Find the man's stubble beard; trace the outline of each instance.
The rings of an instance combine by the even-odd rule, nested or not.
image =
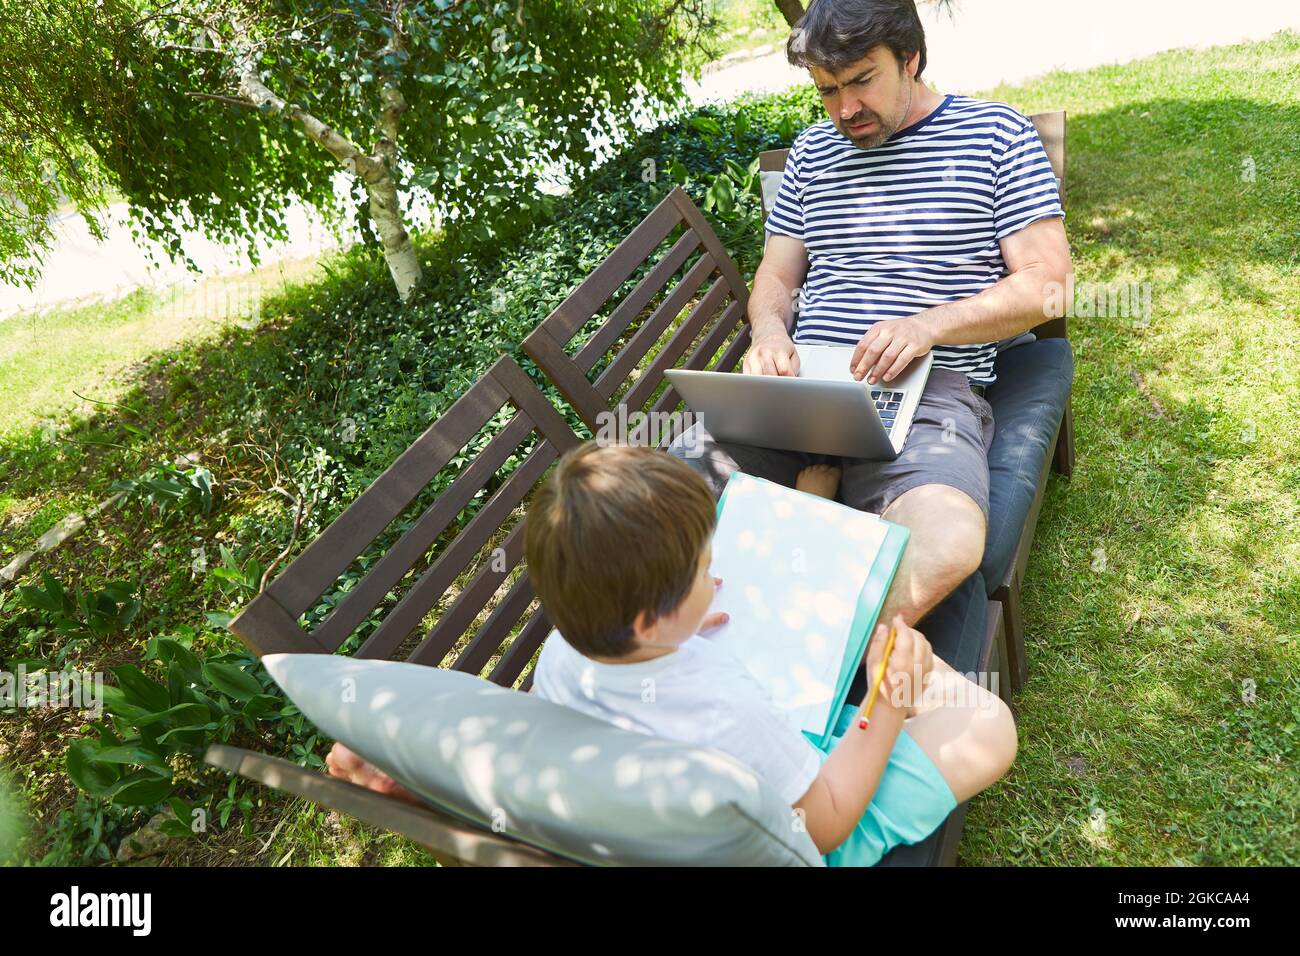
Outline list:
[[[856,138],[844,133],[858,148],[865,150],[874,148],[884,143],[902,127],[911,111],[914,95],[914,84],[908,79],[908,96],[907,105],[898,121],[891,127],[882,126],[881,130],[866,137],[860,137]]]

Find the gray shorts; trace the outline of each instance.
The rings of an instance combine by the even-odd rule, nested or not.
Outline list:
[[[857,509],[879,514],[906,491],[925,484],[943,484],[962,491],[979,505],[987,520],[989,512],[989,474],[987,456],[994,434],[993,412],[987,401],[972,390],[966,375],[950,369],[932,368],[901,454],[892,461],[873,461],[763,448],[715,441],[699,421],[667,449],[705,477],[717,498],[733,472],[737,470],[793,487],[799,471],[811,464],[821,462],[839,463],[843,469],[837,500]]]

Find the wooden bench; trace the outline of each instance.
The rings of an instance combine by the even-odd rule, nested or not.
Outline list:
[[[527,691],[534,659],[552,625],[537,603],[523,566],[522,525],[525,503],[561,453],[582,441],[581,429],[596,433],[612,412],[675,412],[681,402],[662,374],[671,367],[733,370],[750,344],[745,312],[749,294],[739,271],[707,222],[683,191],[675,188],[521,344],[572,409],[578,432],[514,360],[504,355],[229,624],[231,629],[255,653],[339,653],[449,667]],[[206,755],[207,762],[403,835],[421,844],[445,865],[569,865],[566,860],[440,812],[395,800],[266,755],[217,744]],[[1021,537],[1012,570],[988,600],[972,581],[936,612],[936,625],[953,633],[951,644],[983,671],[1024,667],[1008,646],[1019,638],[1019,586],[1047,473],[1045,465],[1037,497]],[[885,863],[955,863],[965,804],[928,841],[892,852]],[[1068,416],[1056,438],[1056,467],[1069,468]]]
[[[480,674],[499,685],[527,687],[528,668],[550,628],[522,569],[522,505],[561,453],[581,443],[569,425],[514,360],[503,356],[230,623],[230,628],[254,653],[335,653],[376,613],[383,617],[352,653],[367,659],[399,659]],[[336,780],[281,759],[224,745],[213,745],[204,758],[210,764],[399,833],[423,845],[444,865],[564,865],[568,862],[487,830],[480,830],[432,807],[419,807]],[[360,580],[337,601],[326,596],[386,531],[398,535],[394,543],[366,565]],[[445,470],[456,475],[431,502],[421,501],[422,492]],[[302,623],[323,601],[331,607],[313,628]],[[483,446],[458,467],[452,462],[475,443]],[[502,427],[491,428],[503,410],[508,417]]]

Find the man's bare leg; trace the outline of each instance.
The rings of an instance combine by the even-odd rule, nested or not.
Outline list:
[[[909,528],[910,537],[901,562],[878,619],[885,622],[900,613],[906,623],[913,626],[978,568],[982,560],[985,542],[986,522],[980,506],[965,493],[948,485],[926,484],[909,490],[894,500],[881,517]]]

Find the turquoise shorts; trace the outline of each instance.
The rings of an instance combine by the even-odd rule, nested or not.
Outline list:
[[[920,842],[940,826],[956,806],[955,797],[938,769],[921,747],[906,731],[901,731],[891,752],[882,777],[871,802],[850,836],[836,849],[823,857],[828,866],[873,866],[895,846]],[[831,740],[824,752],[828,754],[858,719],[860,706],[846,703],[842,708]]]

